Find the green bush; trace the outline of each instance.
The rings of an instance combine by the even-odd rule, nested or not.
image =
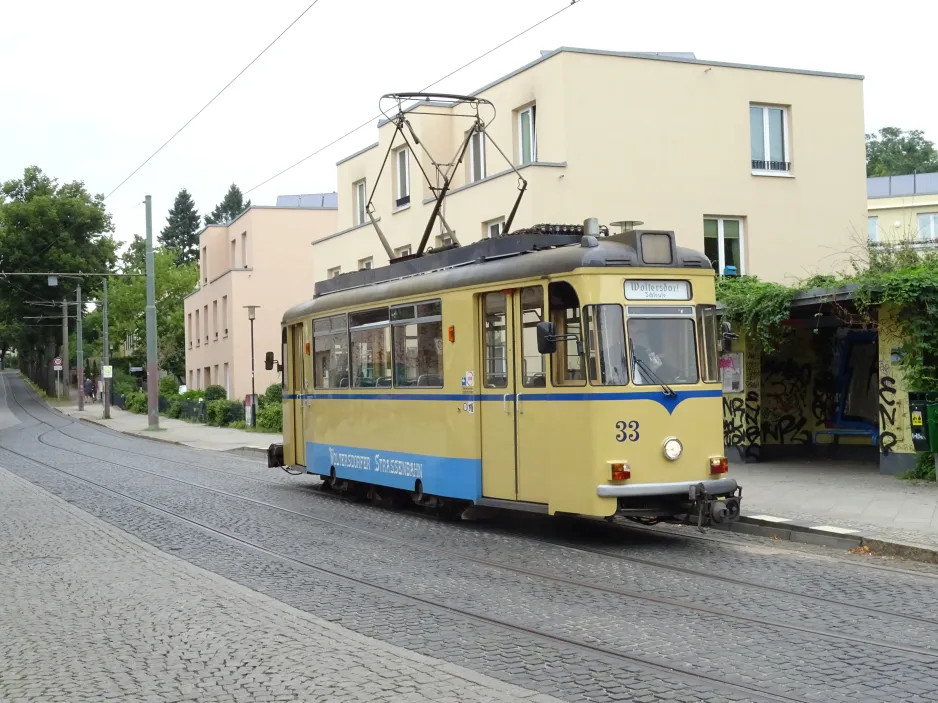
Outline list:
[[[913,469],[902,474],[901,478],[905,479],[914,480],[936,481],[936,473],[934,459],[934,455],[930,452],[918,452],[916,458],[916,464]]]
[[[181,417],[182,413],[182,401],[177,397],[172,399],[171,399],[168,407],[166,413],[169,418],[173,418],[177,419]]]
[[[271,384],[266,390],[263,396],[268,403],[277,404],[282,404],[282,388],[280,384]]]
[[[269,432],[282,432],[283,422],[282,405],[278,403],[268,402],[263,409],[258,411],[257,424],[258,428],[262,429]]]
[[[146,414],[148,410],[148,400],[147,393],[136,391],[125,396],[126,409],[131,412],[141,414]]]
[[[233,429],[238,429],[242,430],[246,429],[246,423],[242,420],[236,420],[238,421],[231,422],[228,426]]]
[[[223,427],[240,419],[241,411],[241,407],[240,403],[223,399],[216,399],[207,403],[206,410],[206,417],[208,425]]]
[[[214,401],[227,399],[227,393],[223,386],[217,385],[210,385],[204,389],[203,395],[206,403],[209,403]]]
[[[178,396],[179,383],[175,376],[170,375],[160,379],[158,384],[159,394],[167,398],[172,398]]]
[[[203,390],[193,389],[187,391],[179,397],[182,399],[197,401],[201,398],[205,398],[204,397],[205,392]]]

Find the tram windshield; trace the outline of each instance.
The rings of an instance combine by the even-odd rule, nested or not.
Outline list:
[[[654,318],[631,318],[628,323],[629,346],[632,351],[632,372],[634,383],[641,385],[676,385],[697,383],[698,377],[696,347],[693,318]]]

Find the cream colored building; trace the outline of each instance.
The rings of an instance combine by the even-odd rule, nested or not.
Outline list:
[[[642,221],[645,228],[674,230],[681,245],[705,251],[718,267],[777,281],[787,281],[843,267],[866,220],[865,169],[862,78],[857,76],[703,61],[686,54],[639,54],[563,48],[552,51],[474,93],[493,102],[498,114],[487,130],[529,184],[511,229],[542,223],[581,223],[587,217],[598,217],[603,224],[623,220]],[[395,130],[392,123],[378,123],[378,142],[338,162],[338,231],[313,243],[315,280],[364,267],[386,265],[388,258],[363,210]],[[474,144],[458,169],[444,208],[445,218],[462,244],[497,233],[514,202],[519,179],[489,140]],[[420,151],[392,154],[373,198],[374,214],[396,252],[415,251],[432,208],[431,193],[416,160],[435,178],[430,160]],[[452,159],[471,124],[464,118],[446,118],[424,113],[446,111],[436,105],[421,105],[407,113],[415,132],[438,161]],[[428,246],[446,244],[437,225]]]
[[[908,241],[929,244],[938,244],[938,173],[929,173],[887,177],[867,178],[868,206],[867,235],[871,242],[884,244],[889,242]]]
[[[186,351],[186,383],[190,389],[203,389],[212,383],[226,387],[229,399],[242,399],[251,392],[251,329],[246,306],[258,306],[254,323],[255,383],[257,393],[262,393],[270,384],[280,382],[279,373],[264,370],[264,354],[273,350],[277,359],[281,356],[281,317],[288,307],[313,295],[313,256],[309,241],[335,231],[337,227],[336,194],[280,196],[277,206],[251,206],[227,225],[208,225],[200,233],[200,288],[185,299]]]

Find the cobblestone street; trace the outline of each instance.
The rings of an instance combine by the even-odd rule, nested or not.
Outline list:
[[[312,476],[292,477],[246,458],[153,442],[75,421],[47,408],[12,373],[0,378],[0,701],[177,700],[695,701],[938,701],[938,570],[933,566],[723,533],[701,535],[691,528],[622,526],[581,520],[476,512],[460,523],[443,523],[415,511],[392,511],[323,494]]]

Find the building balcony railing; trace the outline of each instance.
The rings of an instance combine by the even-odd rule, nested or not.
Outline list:
[[[791,162],[783,161],[774,161],[760,160],[752,159],[751,164],[752,170],[767,171],[773,171],[786,172],[790,171]]]

